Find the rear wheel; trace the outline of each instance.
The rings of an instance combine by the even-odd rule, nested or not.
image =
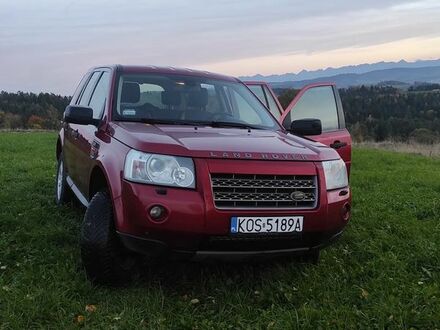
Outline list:
[[[116,285],[120,285],[131,279],[132,273],[136,261],[133,255],[129,254],[122,245],[117,236],[114,225],[112,202],[108,191],[100,191],[94,195],[88,206],[82,225],[80,241],[82,261],[88,278],[95,284]]]
[[[66,179],[66,175],[63,155],[62,151],[58,158],[57,167],[57,171],[55,183],[55,200],[57,205],[64,204],[72,200],[72,193],[67,183]]]

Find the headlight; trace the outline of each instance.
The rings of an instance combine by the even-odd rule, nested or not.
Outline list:
[[[124,178],[131,181],[152,184],[190,188],[195,188],[194,164],[192,158],[178,157],[165,155],[144,153],[134,150],[130,150],[126,157],[124,171]]]
[[[326,161],[322,163],[324,171],[327,189],[327,190],[331,190],[341,188],[348,186],[348,179],[346,167],[344,162],[341,158],[340,160]]]

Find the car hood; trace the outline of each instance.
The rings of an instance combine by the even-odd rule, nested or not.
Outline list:
[[[109,131],[113,137],[131,148],[145,152],[204,158],[256,159],[261,160],[292,161],[316,161],[340,159],[336,151],[322,144],[279,131],[261,130],[254,129],[250,130],[237,128],[226,128],[200,127],[177,125],[157,125],[128,122],[119,122],[110,124]]]

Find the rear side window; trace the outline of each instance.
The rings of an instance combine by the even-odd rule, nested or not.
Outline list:
[[[286,117],[283,123],[283,127],[289,127],[291,122],[295,120],[310,118],[320,119],[322,123],[322,131],[331,131],[338,130],[339,128],[338,114],[336,101],[332,86],[320,86],[308,89],[301,97]]]
[[[273,97],[272,93],[270,92],[266,86],[264,88],[268,101],[269,107],[270,112],[278,119],[280,118],[281,114],[280,109],[279,109],[277,104]]]
[[[81,97],[80,95],[79,104],[77,101],[77,104],[85,106],[88,106],[89,102],[95,86],[98,79],[101,74],[101,72],[94,72],[87,84],[87,85],[83,91]]]
[[[89,105],[93,110],[93,118],[100,119],[102,115],[108,94],[108,90],[110,78],[109,72],[103,72],[99,81],[96,86],[90,101]]]

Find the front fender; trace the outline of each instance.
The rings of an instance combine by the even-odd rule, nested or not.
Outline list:
[[[126,146],[113,138],[108,137],[108,141],[101,140],[98,154],[95,160],[95,164],[92,167],[89,174],[89,182],[92,182],[92,178],[95,170],[99,168],[103,174],[106,180],[108,189],[113,202],[114,212],[116,226],[118,229],[118,225],[123,218],[122,213],[121,195],[122,191],[123,169],[124,168],[125,156],[130,149]],[[89,200],[93,196],[88,196]]]

